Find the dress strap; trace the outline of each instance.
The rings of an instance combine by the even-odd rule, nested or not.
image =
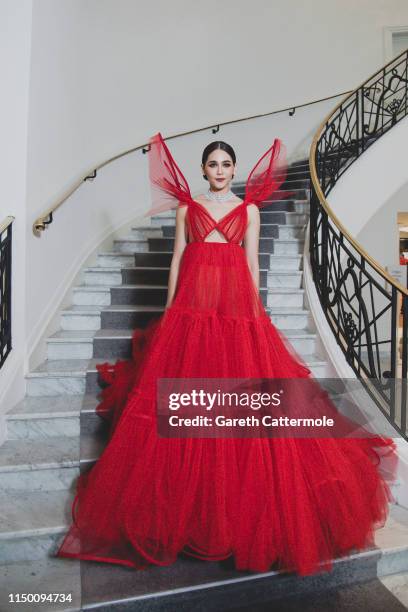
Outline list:
[[[275,138],[272,145],[260,158],[252,169],[247,179],[245,189],[244,201],[247,205],[251,204],[255,204],[260,208],[269,205],[272,201],[285,198],[294,193],[293,191],[280,191],[279,188],[285,182],[287,175],[286,147],[279,138]]]
[[[151,137],[149,143],[150,147],[148,151],[149,173],[151,192],[152,206],[143,216],[151,216],[168,210],[177,208],[179,204],[183,205],[191,203],[192,198],[190,188],[187,181],[169,150],[160,132]]]

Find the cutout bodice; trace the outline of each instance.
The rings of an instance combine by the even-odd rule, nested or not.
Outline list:
[[[247,211],[247,203],[245,200],[221,217],[218,221],[214,219],[205,206],[194,200],[187,203],[183,202],[178,206],[188,205],[186,220],[189,234],[189,238],[193,241],[206,242],[224,242],[205,239],[215,230],[222,234],[228,243],[241,243],[244,237],[248,222]]]

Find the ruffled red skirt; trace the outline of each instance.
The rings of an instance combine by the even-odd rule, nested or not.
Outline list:
[[[222,377],[308,378],[311,374],[279,330],[272,324],[252,280],[243,247],[230,243],[192,242],[187,245],[181,261],[177,291],[171,307],[144,330],[136,329],[133,336],[133,359],[112,365],[102,364],[97,367],[106,385],[97,411],[111,419],[110,439],[102,455],[90,471],[80,476],[73,508],[73,522],[56,555],[121,564],[142,570],[150,564],[167,565],[174,563],[179,552],[207,560],[220,560],[233,556],[237,570],[264,572],[275,566],[304,575],[331,568],[333,558],[373,545],[374,530],[384,524],[391,496],[389,486],[381,474],[380,458],[387,455],[388,467],[396,464],[394,441],[380,436],[353,438],[163,438],[158,436],[156,424],[156,383],[158,378]]]

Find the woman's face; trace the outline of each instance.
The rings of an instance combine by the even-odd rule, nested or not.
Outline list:
[[[235,172],[236,168],[230,155],[221,149],[215,149],[208,157],[206,163],[202,167],[203,174],[207,176],[211,189],[215,191],[223,190],[228,191],[232,177]]]

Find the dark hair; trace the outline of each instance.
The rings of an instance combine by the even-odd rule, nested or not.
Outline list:
[[[234,164],[236,163],[236,156],[234,151],[232,147],[227,143],[223,141],[213,141],[206,146],[203,152],[202,157],[202,163],[204,166],[210,154],[215,150],[220,149],[226,152],[232,159]]]

